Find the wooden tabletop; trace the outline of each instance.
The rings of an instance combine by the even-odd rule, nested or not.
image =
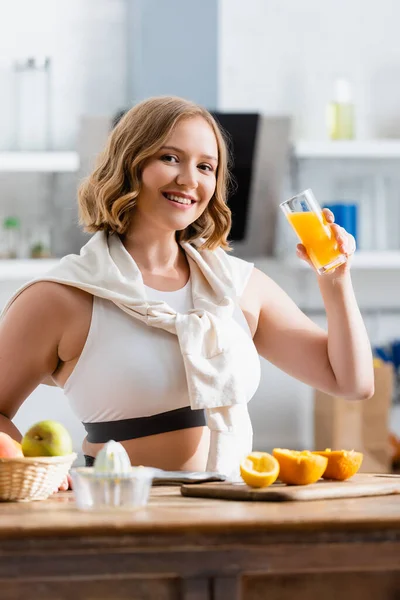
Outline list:
[[[154,487],[152,491],[149,505],[134,511],[116,510],[99,512],[89,511],[80,511],[76,508],[73,493],[69,492],[55,494],[49,500],[26,503],[0,503],[0,538],[13,539],[28,536],[32,537],[99,535],[118,533],[143,533],[204,532],[283,532],[362,529],[400,529],[400,495],[359,498],[278,503],[272,502],[247,502],[181,497],[179,487]]]

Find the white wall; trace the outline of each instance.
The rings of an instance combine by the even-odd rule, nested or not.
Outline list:
[[[77,145],[79,120],[82,115],[104,115],[111,116],[126,105],[128,92],[127,17],[127,0],[12,0],[0,0],[0,150],[13,150],[15,141],[15,106],[13,74],[11,68],[14,60],[19,57],[45,55],[51,57],[52,65],[51,96],[52,102],[51,116],[53,145],[54,150],[75,149]],[[44,225],[51,231],[52,250],[57,257],[76,249],[75,231],[77,226],[76,191],[78,180],[76,174],[58,174],[53,177],[47,174],[26,173],[18,174],[0,172],[0,224],[7,215],[19,216],[21,222],[22,236],[26,240],[35,229]]]
[[[14,146],[14,130],[13,126],[15,102],[13,96],[13,81],[10,68],[14,58],[41,55],[49,56],[52,61],[52,122],[54,149],[70,149],[75,147],[79,116],[83,114],[112,114],[127,104],[126,0],[0,0],[0,150],[8,150]]]
[[[400,21],[400,3],[394,0],[255,0],[220,0],[219,103],[222,109],[243,110],[252,109],[270,113],[288,113],[294,116],[294,136],[321,139],[326,138],[325,107],[331,97],[333,80],[342,74],[354,83],[358,137],[388,136],[400,138],[400,50],[398,25]]]

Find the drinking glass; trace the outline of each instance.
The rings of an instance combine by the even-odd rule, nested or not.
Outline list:
[[[281,203],[280,206],[299,239],[306,249],[309,257],[317,272],[321,275],[345,263],[347,258],[339,249],[333,232],[331,228],[326,222],[322,210],[314,196],[311,189],[307,189],[301,193]]]

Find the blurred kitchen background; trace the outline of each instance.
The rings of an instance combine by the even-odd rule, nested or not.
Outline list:
[[[377,357],[393,366],[395,376],[387,418],[388,432],[400,437],[400,409],[397,404],[397,340],[400,336],[400,49],[398,30],[400,4],[395,0],[279,0],[168,0],[0,0],[0,306],[24,282],[46,271],[61,255],[78,251],[88,237],[77,226],[76,190],[80,180],[88,173],[118,115],[145,97],[162,94],[180,95],[203,104],[215,114],[232,138],[238,191],[230,200],[234,215],[232,237],[235,254],[251,259],[276,280],[314,321],[326,326],[314,274],[295,258],[296,239],[277,209],[279,202],[306,188],[312,188],[321,204],[330,206],[359,242],[353,268],[354,285]],[[312,448],[314,444],[314,392],[262,360],[262,383],[250,406],[255,432],[255,449],[279,447]],[[40,385],[21,408],[14,421],[23,431],[40,418],[56,418],[68,425],[78,450],[85,431],[70,411],[61,390]]]

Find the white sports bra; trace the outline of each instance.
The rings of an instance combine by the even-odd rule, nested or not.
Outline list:
[[[125,313],[111,301],[94,296],[91,324],[85,345],[74,370],[64,386],[64,392],[74,412],[83,423],[93,423],[137,419],[188,407],[189,402],[185,371],[177,336],[157,327],[150,327]],[[247,400],[251,399],[258,387],[260,379],[260,361],[246,320],[238,304],[234,313],[234,318],[248,334],[248,347],[243,349],[247,379]],[[172,292],[164,292],[145,287],[149,300],[165,301],[178,312],[185,313],[194,308],[190,280],[182,289]]]

